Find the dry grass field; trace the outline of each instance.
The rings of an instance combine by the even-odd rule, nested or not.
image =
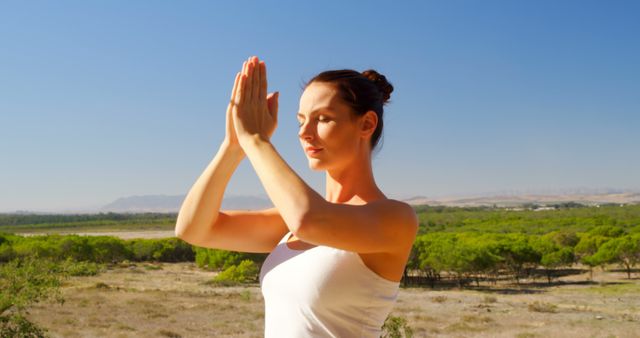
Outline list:
[[[31,309],[29,318],[47,329],[52,337],[262,337],[264,318],[263,300],[258,285],[231,287],[216,286],[208,283],[215,273],[201,270],[192,263],[138,263],[114,266],[98,275],[90,277],[73,277],[66,282],[62,292],[66,300],[63,305],[46,302],[37,304]],[[595,272],[594,279],[600,283],[583,283],[587,275],[576,275],[560,279],[563,283],[549,287],[541,280],[520,286],[503,284],[488,290],[431,289],[427,288],[402,288],[392,315],[405,317],[417,337],[640,337],[640,279],[626,280],[624,272]]]

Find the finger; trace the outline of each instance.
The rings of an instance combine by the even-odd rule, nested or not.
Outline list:
[[[278,119],[278,115],[279,97],[279,92],[276,92],[275,101],[274,110],[272,114],[273,120],[276,125],[277,125]]]
[[[236,93],[236,97],[239,97],[238,94],[240,90],[240,83],[239,83],[241,80],[244,73],[245,75],[246,71],[247,61],[243,62],[242,68],[239,74],[241,75],[238,78],[238,85],[235,92]],[[239,104],[239,100],[235,100],[236,104]]]
[[[244,90],[245,97],[244,99],[246,103],[252,102],[252,95],[253,97],[252,88],[252,84],[254,76],[253,72],[254,66],[252,62],[248,62],[247,69],[247,74],[245,86],[245,92]]]
[[[239,82],[238,91],[236,94],[236,104],[239,106],[243,105],[243,104],[246,99],[245,89],[246,85],[246,75],[244,74],[240,74]]]
[[[273,121],[277,124],[278,112],[278,104],[279,92],[274,92],[276,93],[270,93],[267,98],[267,102],[269,109],[270,114],[272,117]]]
[[[266,98],[267,92],[267,84],[266,65],[264,61],[260,61],[259,66],[260,81],[258,98],[259,96],[259,103],[262,108],[266,105],[267,96]]]
[[[257,57],[254,57],[252,61],[253,69],[252,67],[253,72],[252,76],[251,89],[252,102],[254,102],[258,103],[260,100],[259,94],[260,86],[260,81],[259,62]]]
[[[236,73],[236,74],[232,91],[230,101],[231,102],[234,104],[235,104],[235,100],[240,77],[241,73]]]

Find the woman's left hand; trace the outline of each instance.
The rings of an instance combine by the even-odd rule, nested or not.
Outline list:
[[[277,119],[278,101],[279,93],[271,93],[267,96],[267,87],[266,64],[254,56],[244,63],[235,97],[235,104],[232,113],[234,125],[240,145],[256,137],[265,141],[269,141],[277,125]]]

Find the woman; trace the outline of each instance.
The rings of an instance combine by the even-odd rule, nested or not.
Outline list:
[[[382,324],[394,305],[403,272],[418,228],[415,212],[408,204],[387,198],[374,182],[370,154],[381,136],[383,107],[393,89],[383,76],[372,70],[361,73],[349,70],[327,71],[316,76],[305,86],[297,116],[300,126],[298,136],[312,169],[326,171],[326,192],[324,198],[310,188],[284,161],[270,142],[278,120],[278,93],[267,94],[266,64],[254,56],[243,63],[242,71],[237,73],[226,117],[226,136],[217,154],[190,190],[180,210],[175,231],[179,238],[198,246],[245,252],[270,252],[260,271],[260,281],[265,303],[265,337],[380,337]],[[219,211],[225,187],[233,172],[244,156],[248,157],[275,208],[257,211]]]

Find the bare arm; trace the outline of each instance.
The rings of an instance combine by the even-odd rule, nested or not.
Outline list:
[[[287,229],[277,209],[274,208],[256,211],[220,211],[223,195],[231,176],[245,155],[239,144],[235,131],[231,114],[237,103],[236,95],[239,90],[239,81],[240,75],[246,72],[246,61],[241,72],[237,74],[226,114],[226,136],[213,159],[191,188],[180,209],[177,219],[175,230],[176,236],[194,245],[207,247],[246,252],[270,252],[287,230]],[[277,96],[269,94],[266,98],[269,109],[277,110]]]
[[[189,191],[182,205],[178,215],[175,230],[175,236],[188,241],[203,237],[215,222],[218,216],[224,192],[230,178],[244,156],[244,152],[239,146],[238,140],[234,129],[232,116],[239,84],[240,72],[235,78],[230,100],[226,113],[226,131],[225,138],[216,155]],[[243,73],[246,66],[246,62],[243,66]]]
[[[244,154],[239,147],[232,145],[228,142],[223,142],[214,158],[194,184],[187,195],[180,209],[177,219],[175,230],[176,236],[187,241],[192,241],[206,237],[217,220],[224,192],[232,174],[244,157]]]

